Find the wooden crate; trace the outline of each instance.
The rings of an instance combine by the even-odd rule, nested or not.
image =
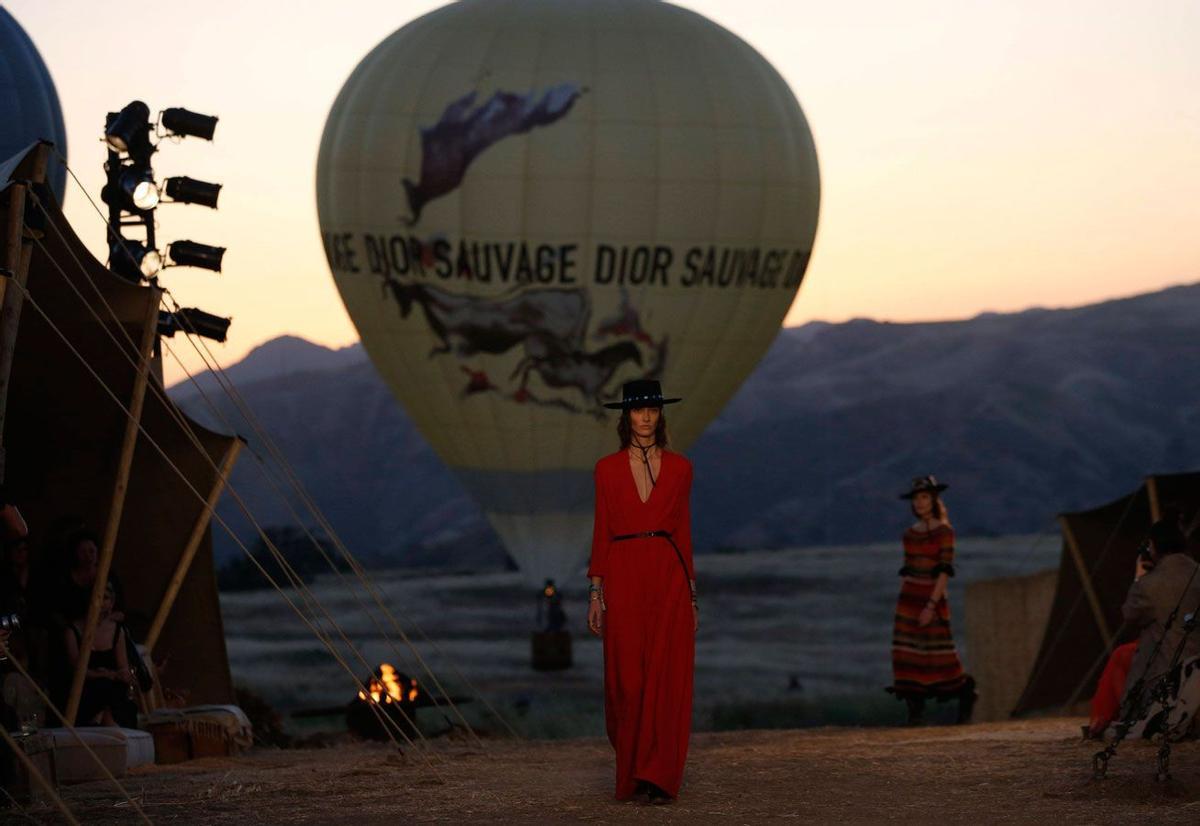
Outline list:
[[[27,757],[44,780],[54,789],[58,789],[53,737],[42,734],[35,734],[13,737],[18,746]],[[6,791],[21,805],[32,803],[50,803],[51,799],[42,785],[31,776],[24,763],[13,755],[5,755],[7,759],[12,761],[13,774],[11,780],[6,786]],[[5,748],[1,743],[0,748]]]
[[[217,724],[201,720],[152,722],[146,727],[155,739],[155,763],[162,765],[172,764],[205,757],[226,756],[231,755],[231,745],[223,727]]]
[[[190,732],[185,724],[174,722],[162,722],[148,725],[147,729],[154,738],[155,752],[155,763],[161,765],[180,763],[191,759],[192,755]]]
[[[191,737],[192,757],[197,758],[215,756],[230,756],[230,743],[226,735],[224,728],[217,724],[204,721],[189,721]]]

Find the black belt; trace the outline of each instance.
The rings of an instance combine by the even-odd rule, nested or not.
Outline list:
[[[661,537],[666,539],[670,544],[675,552],[683,570],[685,577],[685,582],[691,590],[691,578],[685,561],[680,550],[673,539],[672,535],[669,531],[661,530],[653,530],[628,534],[618,535],[611,537],[611,541],[616,542],[644,538]]]
[[[613,536],[611,541],[622,541],[640,538],[661,536],[671,541],[671,533],[667,531],[654,530],[650,531]]]

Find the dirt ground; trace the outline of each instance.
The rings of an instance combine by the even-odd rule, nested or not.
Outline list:
[[[1106,781],[1092,781],[1090,763],[1097,744],[1080,741],[1078,719],[1054,719],[953,727],[700,733],[693,737],[684,788],[674,805],[647,808],[612,800],[612,754],[606,741],[594,739],[551,742],[438,741],[425,758],[398,754],[385,746],[356,744],[320,750],[256,751],[244,757],[200,760],[178,766],[146,767],[126,778],[126,785],[154,823],[240,824],[378,824],[398,822],[700,822],[753,823],[764,820],[793,819],[826,823],[931,822],[957,824],[1054,822],[1058,824],[1140,822],[1200,823],[1200,743],[1177,744],[1172,752],[1172,780],[1162,785],[1154,781],[1155,747],[1147,743],[1126,743],[1113,761]],[[65,788],[63,794],[82,823],[133,823],[135,814],[111,787],[94,783]],[[26,813],[37,823],[60,822],[53,812],[41,806]]]

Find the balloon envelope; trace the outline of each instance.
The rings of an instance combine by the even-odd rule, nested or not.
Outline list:
[[[723,406],[772,342],[801,282],[818,224],[819,178],[813,138],[794,95],[776,71],[747,43],[698,14],[656,0],[464,0],[412,21],[381,43],[357,66],[332,107],[320,147],[316,185],[321,228],[333,277],[371,358],[434,448],[464,481],[529,579],[575,574],[588,554],[592,507],[592,468],[597,458],[618,448],[615,412],[603,408],[630,379],[654,378],[683,403],[666,408],[673,448],[686,448]]]
[[[26,32],[4,8],[0,6],[0,164],[38,140],[43,139],[53,142],[64,158],[68,152],[61,108],[53,81],[45,64]],[[66,174],[64,164],[52,159],[47,171],[51,187],[60,205],[64,197]]]

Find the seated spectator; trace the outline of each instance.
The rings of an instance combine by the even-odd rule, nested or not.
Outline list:
[[[28,608],[30,596],[30,585],[32,568],[31,561],[30,545],[27,535],[4,541],[2,559],[0,559],[0,577],[3,581],[13,611],[21,615],[23,622],[28,615]]]
[[[1102,739],[1109,726],[1120,715],[1121,701],[1133,658],[1138,648],[1137,640],[1117,646],[1112,652],[1098,682],[1096,692],[1091,702],[1089,723],[1085,730],[1084,736],[1088,739]]]
[[[1184,617],[1200,609],[1200,574],[1197,563],[1185,552],[1186,542],[1177,515],[1171,514],[1151,527],[1149,560],[1139,557],[1135,570],[1135,577],[1122,608],[1125,622],[1140,631],[1136,651],[1131,660],[1121,708],[1138,716],[1144,712],[1142,707],[1156,683],[1180,662],[1200,654],[1200,634],[1186,634]],[[1168,629],[1167,624],[1173,613],[1174,617]]]
[[[137,709],[132,697],[134,677],[128,661],[124,629],[113,617],[115,592],[111,582],[106,584],[100,617],[87,662],[86,678],[76,718],[78,725],[97,725],[137,728]],[[74,669],[79,660],[87,608],[86,603],[68,627],[64,638],[70,669]]]
[[[15,633],[8,628],[0,628],[0,639],[23,664],[28,665],[26,630],[29,618],[30,554],[27,524],[14,503],[9,502],[5,487],[0,484],[0,615],[6,618],[16,615],[21,630]]]
[[[0,539],[9,540],[28,536],[28,527],[16,506],[10,502],[7,488],[0,483]]]
[[[69,534],[63,546],[57,585],[54,597],[57,613],[65,623],[86,614],[98,570],[99,544],[95,535],[87,528],[80,528]]]
[[[30,554],[28,538],[23,536],[5,541],[0,559],[0,615],[7,619],[15,615],[18,619],[19,629],[10,633],[9,628],[0,628],[0,640],[13,649],[13,653],[27,668],[29,664],[27,637],[30,627]]]

